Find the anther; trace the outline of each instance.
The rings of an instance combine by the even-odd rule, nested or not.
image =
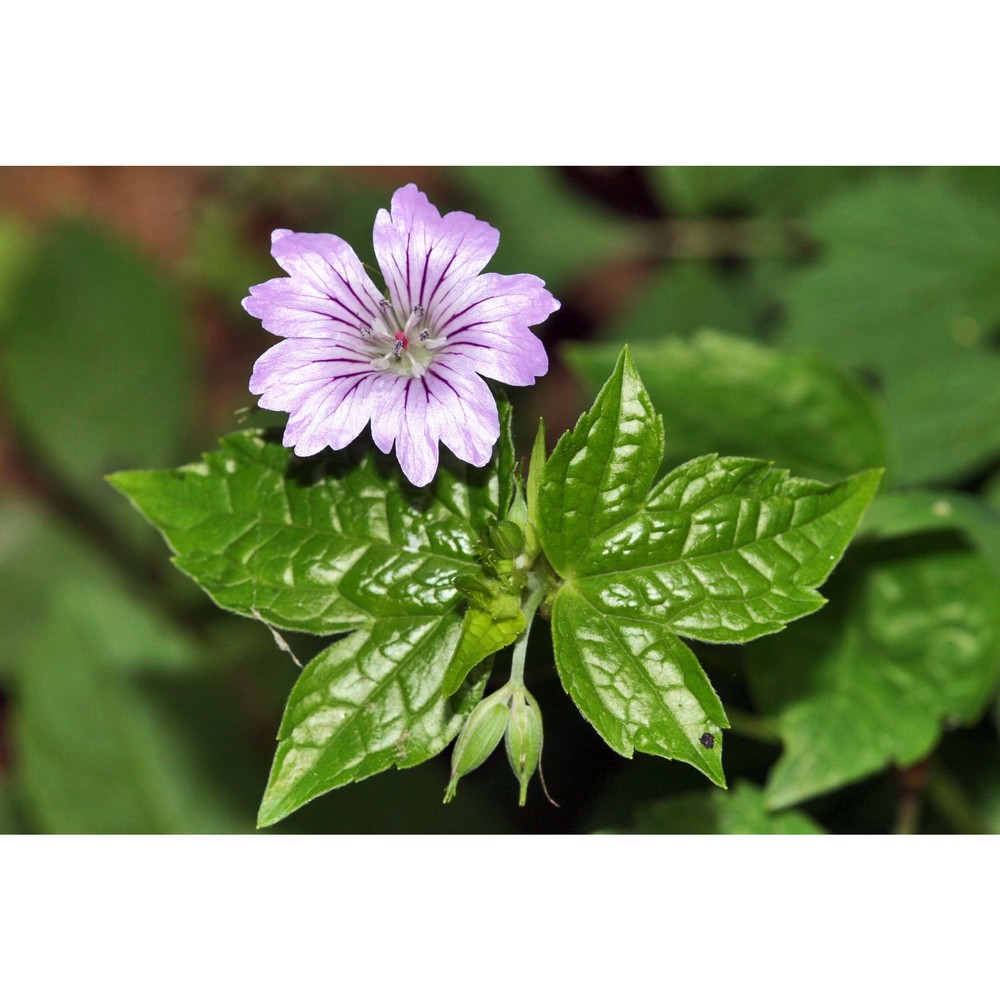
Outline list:
[[[428,340],[430,336],[429,329],[424,329],[419,336],[419,341],[423,342]]]
[[[371,338],[372,334],[372,328],[366,324],[362,323],[359,328],[359,332],[360,332],[362,336]]]
[[[418,318],[424,317],[425,310],[422,305],[416,305],[413,311],[414,316]]]
[[[400,359],[403,348],[403,342],[401,339],[397,339],[394,344],[392,351],[392,356],[396,359]]]

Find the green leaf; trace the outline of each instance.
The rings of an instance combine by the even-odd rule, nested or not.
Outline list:
[[[33,260],[36,252],[36,240],[22,224],[12,217],[0,216],[0,324],[8,323],[10,306],[16,295],[16,291]]]
[[[443,682],[443,693],[447,696],[454,694],[474,667],[486,659],[513,643],[525,626],[525,618],[514,595],[499,595],[488,610],[477,607],[469,607],[464,616],[460,638]]]
[[[37,831],[32,830],[25,816],[20,791],[12,782],[9,775],[5,775],[0,784],[0,835],[32,833]]]
[[[721,760],[722,743],[721,730],[728,725],[724,709],[692,651],[664,625],[603,612],[568,585],[559,590],[552,609],[552,633],[556,664],[563,686],[589,722],[615,751],[630,759],[634,750],[688,762],[721,786],[726,785]]]
[[[873,549],[868,560],[853,560],[833,582],[831,607],[793,632],[750,647],[750,678],[755,700],[763,711],[776,717],[786,747],[767,784],[767,803],[774,808],[789,805],[858,780],[894,763],[904,767],[918,762],[932,750],[944,728],[975,721],[987,707],[1000,667],[1000,587],[981,556],[943,543],[915,551],[912,544],[898,552]]]
[[[581,416],[574,429],[563,436],[544,467],[539,495],[539,529],[545,554],[556,571],[566,578],[578,568],[588,543],[624,520],[642,505],[663,457],[663,422],[655,413],[626,349],[619,357],[613,374],[599,394],[591,410]]]
[[[816,591],[839,560],[878,484],[879,472],[864,473],[832,486],[790,477],[757,460],[707,456],[689,462],[651,486],[663,454],[662,428],[626,349],[593,406],[560,441],[545,465],[539,495],[539,528],[544,553],[563,580],[552,605],[552,628],[557,667],[564,687],[603,738],[618,752],[630,757],[634,749],[688,761],[722,785],[720,729],[728,724],[721,704],[691,651],[676,637],[685,636],[719,642],[742,642],[779,629],[825,603]]]
[[[844,166],[779,167],[775,166],[667,166],[650,170],[650,178],[667,206],[688,214],[697,214],[747,209],[770,215],[795,213],[820,202],[838,189],[852,184],[861,176],[870,174],[872,168]]]
[[[932,182],[919,177],[885,178],[834,199],[809,218],[810,228],[822,243],[823,253],[815,265],[797,271],[789,287],[785,341],[819,351],[849,370],[865,369],[882,383],[895,458],[894,476],[904,483],[952,480],[985,464],[1000,447],[1000,358],[990,346],[990,332],[1000,321],[1000,206],[951,186],[943,180]]]
[[[942,491],[906,490],[888,493],[877,497],[866,513],[860,531],[860,537],[867,539],[892,539],[925,532],[954,531],[963,534],[989,565],[996,579],[1000,582],[1000,511],[992,509],[969,494]]]
[[[671,338],[631,348],[630,354],[665,425],[666,460],[670,466],[708,452],[742,455],[770,460],[806,477],[835,478],[868,467],[885,466],[888,457],[882,420],[866,390],[826,361],[703,330],[690,341]],[[571,367],[596,391],[619,351],[610,345],[573,345],[567,353]]]
[[[778,813],[768,812],[761,789],[741,781],[730,791],[715,790],[678,795],[644,806],[637,811],[632,826],[627,832],[639,834],[809,835],[827,832],[804,813],[795,810]]]
[[[501,437],[500,458],[484,470],[444,462],[430,490],[418,490],[407,484],[392,461],[368,456],[359,463],[340,455],[330,465],[293,459],[287,450],[253,431],[229,436],[200,463],[177,470],[119,473],[108,478],[163,534],[176,555],[174,561],[223,607],[276,625],[324,635],[360,627],[379,617],[446,612],[458,602],[454,580],[461,574],[478,573],[476,543],[490,516],[496,517],[510,486],[501,482],[497,467],[506,468],[509,437]]]
[[[795,479],[759,460],[706,456],[688,462],[649,488],[662,456],[662,428],[626,350],[593,407],[559,443],[547,463],[542,485],[540,529],[544,551],[555,569],[600,611],[667,625],[678,634],[715,642],[741,642],[775,631],[824,604],[816,591],[840,559],[878,485],[880,472],[870,470],[831,486],[809,480]]]
[[[501,232],[500,248],[490,267],[500,273],[530,273],[539,275],[557,293],[582,275],[588,267],[614,254],[633,249],[632,227],[574,190],[552,167],[458,167],[452,169],[463,186],[476,196],[483,207],[480,214]],[[468,198],[455,208],[470,210]]]
[[[40,247],[3,319],[4,381],[13,414],[43,458],[76,489],[100,505],[109,498],[98,477],[122,465],[165,462],[173,458],[192,409],[192,367],[176,291],[140,255],[97,230],[73,223],[53,231]]]
[[[414,615],[380,620],[335,643],[307,665],[292,692],[281,724],[278,749],[258,819],[259,826],[270,826],[322,793],[395,766],[399,768],[413,767],[439,753],[456,735],[464,718],[481,697],[487,672],[477,674],[453,700],[442,695],[444,675],[459,639],[461,620],[455,613],[439,615]]]
[[[528,522],[533,526],[537,526],[538,516],[538,496],[540,488],[542,475],[546,461],[546,448],[544,420],[540,419],[530,457],[526,486],[526,497]]]
[[[349,452],[325,462],[300,461],[256,431],[229,436],[200,463],[175,471],[119,473],[109,479],[161,531],[176,554],[174,561],[224,607],[274,625],[320,634],[357,630],[310,661],[289,698],[271,778],[260,813],[260,825],[272,824],[323,792],[393,766],[409,767],[439,752],[453,737],[487,679],[484,667],[450,700],[441,690],[463,633],[458,580],[470,581],[491,592],[479,563],[480,541],[510,504],[514,475],[508,406],[501,404],[502,434],[492,462],[482,470],[444,459],[432,486],[419,490],[406,483],[393,460],[369,454],[359,461]],[[496,641],[492,629],[469,635],[458,659],[456,687]]]
[[[687,335],[706,327],[727,330],[751,336],[757,332],[766,313],[768,302],[753,276],[741,271],[736,274],[722,273],[706,264],[698,262],[673,262],[646,280],[618,313],[596,333],[600,339],[616,345],[659,342],[667,335]]]
[[[0,619],[3,623],[3,643],[0,649],[0,678],[21,663],[24,646],[38,631],[38,618],[48,606],[50,592],[63,580],[87,581],[99,588],[113,583],[114,578],[101,553],[91,546],[88,540],[37,508],[0,497]]]
[[[143,679],[187,673],[197,658],[196,650],[169,626],[119,591],[76,582],[60,587],[25,652],[25,664],[20,672],[17,726],[20,775],[29,809],[43,831],[58,833],[148,833],[235,832],[251,828],[209,781],[185,734],[167,719],[157,702],[143,691]]]

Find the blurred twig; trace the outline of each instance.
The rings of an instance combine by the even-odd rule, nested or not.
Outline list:
[[[937,763],[928,774],[926,785],[926,793],[929,801],[936,811],[949,822],[955,832],[965,834],[988,834],[994,832],[989,824],[969,801],[963,789],[955,779]]]
[[[674,219],[649,224],[642,229],[644,248],[648,254],[674,259],[705,260],[728,258],[741,258],[752,259],[782,257],[799,257],[808,252],[810,243],[801,225],[794,220],[706,218]]]
[[[782,741],[777,725],[773,720],[752,714],[736,708],[728,707],[726,711],[732,732],[736,734],[758,742],[774,745],[781,745]]]

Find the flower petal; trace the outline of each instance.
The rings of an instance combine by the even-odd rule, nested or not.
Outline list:
[[[333,235],[298,233],[277,229],[272,235],[272,255],[291,277],[273,279],[250,289],[251,295],[242,302],[248,312],[260,320],[269,332],[286,337],[327,337],[345,334],[358,337],[361,326],[370,326],[378,314],[378,304],[382,297],[353,250],[346,242]]]
[[[390,212],[379,210],[372,233],[375,252],[393,302],[402,313],[409,314],[415,306],[422,305],[431,317],[437,304],[455,286],[478,275],[496,252],[500,233],[487,223],[465,212],[450,212],[443,217],[415,185],[410,184],[394,192]]]
[[[371,415],[373,383],[379,376],[372,372],[368,358],[356,358],[335,341],[314,339],[287,339],[271,348],[256,362],[250,385],[251,391],[262,394],[259,403],[262,408],[290,412],[284,440],[285,446],[294,446],[297,455],[312,455],[328,446],[337,449],[345,447],[363,430]]]
[[[423,378],[425,389],[432,400],[442,442],[462,461],[481,468],[489,461],[500,432],[498,412],[496,402],[488,386],[475,374],[469,375],[454,367],[445,359],[437,358]]]
[[[395,442],[397,459],[408,480],[417,486],[424,486],[432,480],[437,470],[439,433],[428,413],[427,398],[420,379],[396,377],[391,385],[387,384],[379,409],[372,416],[372,435],[376,445],[387,454]]]
[[[452,364],[511,385],[529,385],[548,371],[548,360],[544,347],[528,326],[543,321],[561,305],[545,288],[541,279],[531,275],[505,275],[485,274],[467,284],[448,304],[448,312],[435,332],[447,342],[439,351],[439,357],[451,359]]]

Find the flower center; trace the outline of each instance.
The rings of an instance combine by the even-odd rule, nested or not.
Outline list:
[[[366,351],[372,358],[372,364],[375,369],[410,377],[420,377],[429,369],[435,352],[446,343],[445,339],[436,337],[421,305],[416,305],[404,323],[392,303],[386,298],[379,303],[379,314],[370,327],[363,323],[359,329]]]

